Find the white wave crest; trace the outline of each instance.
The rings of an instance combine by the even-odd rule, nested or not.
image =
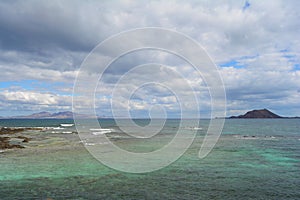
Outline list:
[[[92,130],[92,134],[95,135],[103,135],[104,134],[113,132],[113,129],[103,129],[99,128],[101,129],[90,129],[91,132]]]

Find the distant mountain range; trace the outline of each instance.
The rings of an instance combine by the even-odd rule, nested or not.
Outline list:
[[[5,117],[1,117],[0,115],[0,119],[72,119],[74,113],[70,111],[68,111],[53,113],[42,111],[44,112],[34,113],[30,115],[19,116]],[[259,110],[255,110],[249,111],[242,115],[236,116],[232,116],[228,118],[230,119],[243,118],[300,118],[300,117],[283,117],[276,114],[272,112],[267,109],[261,109]],[[82,118],[92,118],[95,116],[83,115],[85,114],[77,115],[79,114],[76,115]]]
[[[73,117],[73,112],[69,111],[68,111],[53,113],[42,111],[44,112],[34,113],[30,115],[15,116],[9,117],[0,117],[0,118],[15,119],[72,119]],[[83,118],[89,118],[89,116],[87,115],[76,115]]]
[[[276,114],[272,112],[267,109],[261,109],[259,110],[255,110],[249,111],[243,115],[235,116],[228,117],[231,119],[238,118],[300,118],[298,117],[283,117]]]

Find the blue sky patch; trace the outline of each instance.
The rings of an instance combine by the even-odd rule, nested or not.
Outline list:
[[[235,60],[230,60],[230,61],[219,64],[220,67],[233,67],[238,69],[243,68],[246,66],[241,63]]]
[[[22,88],[28,90],[32,90],[35,88],[32,86],[38,82],[35,80],[23,80],[21,81],[10,81],[0,82],[0,88],[4,89],[8,89],[13,87],[17,87]]]
[[[52,83],[44,82],[37,80],[22,80],[20,81],[10,81],[0,82],[0,89],[19,89],[36,91],[40,92],[41,91],[45,91],[61,95],[71,95],[71,94],[67,92],[63,92],[58,89],[60,88],[67,87],[67,84],[62,82],[56,82]]]
[[[247,1],[246,1],[243,7],[243,11],[244,11],[249,8],[251,4]]]
[[[293,66],[294,70],[300,70],[300,64],[296,64]]]

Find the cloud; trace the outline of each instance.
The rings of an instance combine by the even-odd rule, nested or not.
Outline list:
[[[239,112],[243,111],[244,112],[250,109],[261,108],[269,108],[284,115],[297,115],[299,112],[299,95],[298,91],[300,82],[299,71],[288,71],[290,70],[282,71],[269,70],[243,69],[237,69],[232,67],[222,68],[221,73],[223,77],[226,88],[227,95],[228,109],[229,113],[236,114],[235,110],[239,109]]]
[[[44,2],[40,1],[30,1],[26,3],[21,1],[12,1],[8,2],[2,2],[0,8],[1,12],[0,23],[2,28],[1,37],[6,39],[2,41],[2,47],[10,49],[16,49],[26,51],[36,51],[40,48],[55,48],[57,45],[67,49],[76,50],[89,50],[93,45],[92,36],[95,31],[83,31],[89,26],[85,26],[85,18],[89,19],[89,15],[95,13],[95,11],[90,4],[86,5],[82,4],[80,5],[79,2],[68,2],[62,3],[59,1]],[[84,16],[80,9],[82,5],[85,11]]]
[[[4,90],[0,92],[0,104],[2,105],[0,111],[4,111],[12,115],[18,115],[26,111],[28,112],[46,110],[50,111],[65,110],[71,110],[71,96],[59,95],[47,92],[43,93],[36,92],[30,91],[14,91]]]
[[[73,1],[17,1],[0,1],[0,77],[2,90],[1,95],[2,115],[14,108],[38,110],[44,109],[47,104],[53,109],[69,108],[71,101],[69,96],[72,91],[75,78],[81,64],[90,51],[100,42],[114,34],[133,28],[139,28],[147,26],[163,27],[179,31],[188,35],[200,43],[207,51],[216,64],[222,66],[221,70],[227,93],[229,114],[244,111],[250,108],[256,108],[272,106],[274,110],[289,115],[300,113],[297,103],[299,98],[299,77],[300,49],[299,32],[300,28],[299,13],[297,9],[300,5],[299,1],[223,1],[91,1],[85,2],[77,0]],[[185,85],[179,79],[169,77],[164,72],[156,73],[150,68],[144,69],[143,73],[132,73],[130,81],[122,86],[130,88],[146,79],[164,80],[173,85],[180,95],[185,95],[185,106],[192,110],[194,105],[188,103],[191,93],[196,93],[204,108],[208,108],[210,104],[206,86],[203,80],[182,60],[164,52],[147,51],[127,55],[113,63],[103,78],[103,88],[99,89],[102,108],[101,113],[109,112],[110,93],[119,77],[134,66],[151,62],[155,62],[171,66],[184,76],[194,91],[186,90]],[[142,91],[139,98],[145,100],[132,102],[132,108],[139,109],[152,107],[154,93],[157,104],[166,105],[171,109],[173,104],[172,95],[161,88],[150,87]],[[21,84],[29,80],[35,80],[42,84],[30,89]],[[92,71],[84,77],[88,81],[99,76]],[[157,40],[152,42],[159,42],[163,37],[157,35]],[[100,57],[98,64],[108,58]],[[120,105],[124,107],[129,106],[120,101]],[[128,41],[124,40],[122,45],[128,45]],[[14,82],[19,82],[18,88],[16,86]],[[113,52],[115,47],[111,46]],[[170,45],[179,45],[175,43]]]

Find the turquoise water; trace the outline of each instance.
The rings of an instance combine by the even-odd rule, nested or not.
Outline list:
[[[1,199],[136,199],[300,199],[300,119],[231,119],[226,121],[222,135],[213,151],[205,159],[198,159],[197,155],[204,135],[208,125],[209,120],[201,120],[200,125],[203,129],[199,131],[193,144],[179,160],[165,168],[154,172],[141,174],[132,174],[120,172],[109,168],[101,164],[88,153],[80,142],[77,134],[66,134],[48,131],[43,132],[31,131],[24,134],[33,138],[25,149],[10,150],[0,154],[0,185]],[[115,144],[133,151],[150,151],[160,146],[165,140],[161,139],[172,135],[172,130],[176,130],[179,121],[171,120],[167,124],[162,133],[151,141],[138,141],[128,137],[114,140]],[[0,126],[18,126],[58,126],[62,123],[72,123],[72,121],[57,120],[27,121],[6,121],[0,120]],[[113,121],[109,120],[101,120],[101,126],[117,129]],[[138,123],[145,124],[149,123],[143,120]]]

